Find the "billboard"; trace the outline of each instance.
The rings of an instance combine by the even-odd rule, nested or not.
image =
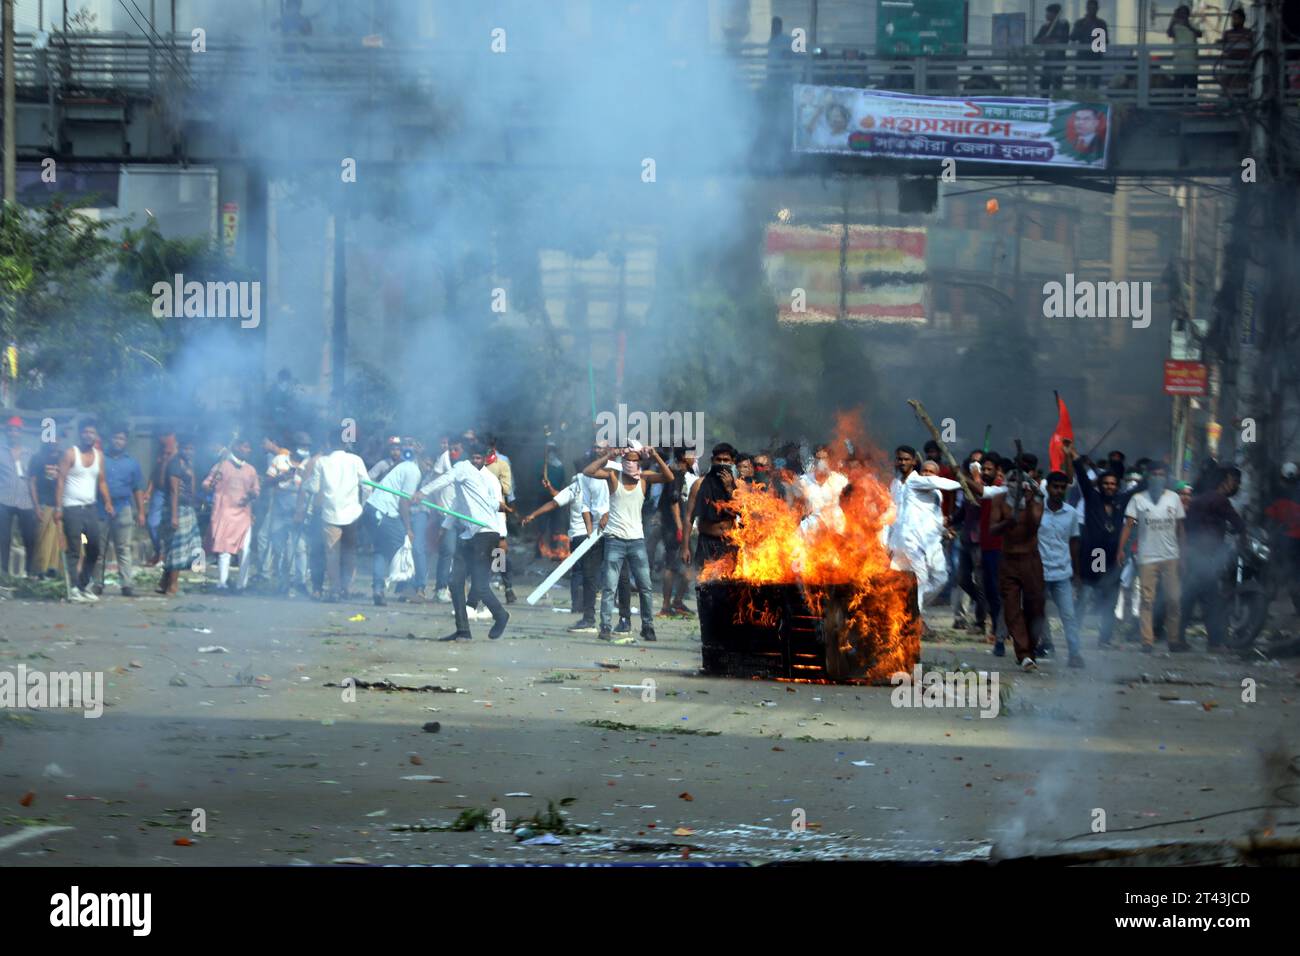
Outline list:
[[[877,90],[797,84],[794,88],[794,151],[810,153],[831,153],[901,159],[952,159],[969,162],[1105,169],[1111,123],[1110,106],[1024,97],[939,97]]]
[[[1164,364],[1164,393],[1170,395],[1205,396],[1209,394],[1208,383],[1208,367],[1203,363],[1192,361],[1166,360]]]
[[[898,228],[841,224],[809,226],[774,224],[768,227],[765,239],[764,268],[778,303],[778,319],[784,323],[822,323],[842,320],[866,322],[913,323],[925,321],[926,245],[927,236],[925,228]]]

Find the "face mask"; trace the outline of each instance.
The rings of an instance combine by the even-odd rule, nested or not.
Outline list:
[[[640,461],[627,461],[625,460],[621,462],[622,466],[623,474],[630,479],[637,479],[640,475]]]
[[[456,450],[450,450],[449,453],[449,460],[453,462],[458,461],[461,457],[461,453]]]
[[[1158,500],[1163,494],[1166,489],[1167,483],[1167,479],[1163,477],[1151,477],[1148,482],[1148,492],[1153,500]]]
[[[300,461],[304,461],[310,457],[310,451],[307,449],[300,448],[295,451],[296,456]]]

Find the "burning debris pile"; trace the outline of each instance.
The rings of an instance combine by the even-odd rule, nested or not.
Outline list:
[[[920,657],[920,625],[914,576],[892,568],[885,539],[895,513],[890,491],[863,461],[851,455],[846,462],[831,461],[827,471],[800,478],[786,472],[782,477],[787,495],[739,482],[728,507],[737,517],[728,539],[735,550],[703,568],[698,589],[705,672],[790,679],[884,682],[896,671],[910,672]],[[843,489],[824,496],[820,511],[809,521],[809,483]],[[854,448],[854,443],[840,440],[831,449]]]

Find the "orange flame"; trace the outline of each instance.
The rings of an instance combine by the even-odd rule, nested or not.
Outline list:
[[[810,531],[800,530],[806,509],[796,489],[791,501],[756,486],[738,485],[731,502],[723,506],[738,517],[728,537],[736,552],[704,566],[699,576],[701,583],[724,580],[749,585],[799,585],[812,614],[821,619],[828,645],[828,669],[833,656],[847,663],[851,679],[882,682],[898,670],[910,673],[920,656],[920,621],[915,609],[915,583],[910,574],[891,569],[889,553],[883,542],[885,528],[894,521],[894,508],[888,485],[867,464],[865,442],[852,440],[853,456],[843,438],[859,431],[852,416],[843,415],[837,423],[840,438],[831,446],[832,468],[849,480],[839,502],[844,519],[842,533],[824,521]],[[771,609],[754,605],[752,594],[739,600],[740,613],[735,624],[776,625]],[[797,489],[797,479],[784,472],[782,482]]]

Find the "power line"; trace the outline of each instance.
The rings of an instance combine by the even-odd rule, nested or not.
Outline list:
[[[150,24],[148,29],[136,18],[126,6],[125,0],[118,0],[119,4],[128,17],[135,24],[151,47],[156,51],[162,54],[164,58],[169,59],[185,81],[192,82],[192,77],[186,67],[172,49],[159,46],[150,35],[152,24]],[[132,0],[130,1],[143,20],[148,24],[148,18]],[[155,35],[162,39],[161,35],[154,31]]]

